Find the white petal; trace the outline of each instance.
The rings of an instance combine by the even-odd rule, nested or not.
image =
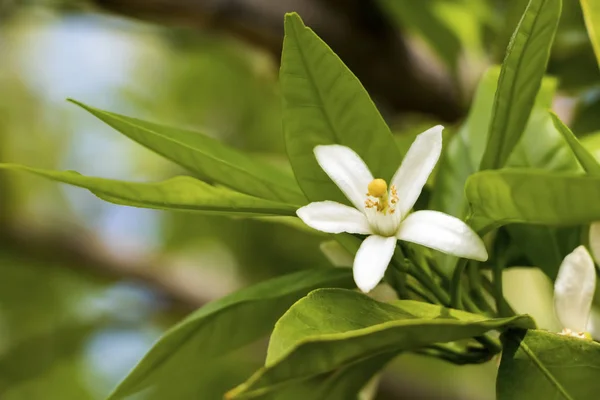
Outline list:
[[[600,311],[597,309],[592,309],[589,318],[586,331],[587,330],[595,341],[600,341]]]
[[[459,219],[440,212],[427,210],[429,211],[418,211],[411,214],[402,222],[396,236],[398,239],[419,244],[452,255],[482,261],[487,260],[488,256],[485,246],[482,240],[469,226]]]
[[[399,168],[392,179],[391,185],[395,185],[398,192],[399,200],[397,206],[402,216],[406,216],[417,200],[440,156],[442,148],[442,134],[443,126],[438,125],[424,132],[417,136],[403,160]]]
[[[594,222],[590,225],[589,236],[589,244],[592,256],[596,262],[600,262],[600,222]]]
[[[361,291],[367,293],[375,287],[382,279],[395,250],[396,237],[384,237],[376,235],[371,235],[363,241],[355,257],[353,269],[354,280]]]
[[[321,145],[315,147],[314,151],[317,161],[321,167],[358,210],[363,210],[365,201],[367,197],[368,184],[374,179],[368,168],[362,159],[351,149],[345,146],[339,145]]]
[[[576,332],[585,332],[589,317],[595,289],[596,277],[595,267],[592,259],[589,253],[584,246],[579,246],[571,253],[565,257],[559,269],[557,277],[555,281],[554,298],[555,311],[558,318],[564,328],[570,329]]]
[[[341,233],[343,232],[361,234],[370,234],[371,232],[366,216],[355,208],[332,201],[324,201],[322,202],[314,202],[298,209],[296,213],[304,223],[314,229],[329,233]]]

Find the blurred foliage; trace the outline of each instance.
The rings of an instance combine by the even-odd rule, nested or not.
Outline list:
[[[139,180],[160,180],[182,172],[180,168],[125,138],[63,99],[73,97],[92,105],[165,124],[196,129],[285,168],[277,64],[265,51],[221,33],[162,26],[100,14],[89,3],[79,0],[0,1],[0,160],[56,169],[75,169],[92,175]],[[75,263],[48,262],[33,252],[11,247],[3,239],[4,225],[0,229],[0,396],[3,400],[48,399],[102,399],[151,346],[151,342],[182,316],[181,310],[142,282],[126,278],[110,278]],[[89,231],[102,243],[106,251],[126,259],[142,257],[173,260],[173,275],[191,269],[212,297],[219,297],[251,282],[328,262],[317,249],[323,238],[289,226],[256,220],[240,220],[181,213],[163,213],[109,205],[82,191],[53,184],[34,177],[0,174],[0,222],[6,226],[63,233]],[[419,2],[379,1],[399,30],[406,33],[415,47],[463,88],[467,103],[485,66],[501,61],[513,29],[527,2],[522,0],[508,2],[496,0],[442,0]],[[598,91],[600,76],[577,1],[564,1],[563,14],[548,71],[558,78],[559,93],[575,106],[571,111],[573,132],[581,135],[600,130]],[[449,377],[434,383],[441,393],[454,393],[459,398],[492,398],[493,364],[464,369],[412,355],[395,361],[391,372],[423,383],[428,375]],[[211,384],[202,399],[216,399],[246,376],[261,363],[263,344],[237,352],[195,374]],[[431,117],[394,115],[389,118],[402,152]],[[547,300],[540,306],[536,299],[510,295],[520,310],[547,315]],[[143,399],[166,399],[164,393],[148,393]],[[541,275],[531,279],[547,283]],[[179,394],[180,399],[199,394]]]

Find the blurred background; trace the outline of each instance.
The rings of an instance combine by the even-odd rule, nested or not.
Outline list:
[[[441,123],[452,128],[465,116],[476,83],[487,66],[501,62],[511,34],[527,2],[522,0],[432,0],[426,2],[391,0],[0,0],[0,160],[53,169],[72,169],[90,175],[138,181],[158,181],[186,171],[139,146],[65,100],[70,97],[96,107],[165,124],[191,128],[213,136],[233,146],[285,165],[277,80],[285,11],[297,11],[363,81],[403,146],[426,125]],[[289,227],[266,222],[180,214],[116,206],[105,203],[85,191],[20,174],[0,174],[0,400],[103,400],[165,330],[203,304],[254,282],[327,262],[318,250],[321,238]],[[563,16],[548,71],[560,80],[557,107],[578,135],[588,134],[600,125],[600,78],[577,0],[565,0]],[[383,379],[379,399],[493,399],[496,360],[485,365],[458,367],[422,356],[400,356]],[[514,269],[506,275],[505,289],[517,310],[533,313],[542,327],[555,328],[549,280],[535,269]],[[206,381],[206,391],[198,399],[219,399],[226,390],[243,380],[264,361],[265,342],[244,349],[198,371],[196,377]]]

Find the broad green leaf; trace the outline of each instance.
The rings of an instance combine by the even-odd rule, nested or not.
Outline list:
[[[495,169],[504,166],[524,130],[543,78],[561,12],[562,0],[531,0],[509,44],[499,78],[489,130],[489,136],[485,152],[481,162],[481,169]]]
[[[531,114],[526,130],[511,155],[507,164],[508,167],[541,168],[546,170],[560,172],[577,172],[581,171],[578,160],[563,133],[556,127],[547,109],[551,104],[552,96],[545,96],[546,100],[545,104],[536,104]],[[506,227],[513,241],[528,258],[531,264],[540,268],[553,280],[564,257],[576,247],[580,240],[580,227],[557,228],[539,225],[515,224]],[[551,80],[553,84],[551,93],[554,94],[555,80]],[[544,93],[544,83],[538,97]]]
[[[165,126],[98,109],[74,100],[70,100],[126,136],[155,152],[197,174],[201,178],[208,181],[224,185],[243,193],[267,199],[298,204],[305,204],[305,199],[293,177],[287,174],[281,169],[256,159],[240,151],[198,132]]]
[[[481,335],[490,330],[511,327],[532,328],[536,325],[526,316],[498,319],[490,319],[483,316],[420,302],[403,300],[391,304],[381,303],[357,292],[335,289],[324,289],[312,292],[289,309],[277,323],[270,340],[265,366],[246,382],[228,393],[228,398],[252,398],[257,394],[275,390],[277,386],[326,373],[370,356],[379,354],[418,349],[434,343],[449,342]]]
[[[600,178],[570,173],[551,173],[542,170],[528,169],[515,169],[513,170],[482,171],[470,177],[466,185],[466,195],[473,211],[472,226],[480,232],[486,232],[491,229],[511,223],[524,223],[557,226],[579,225],[586,224],[600,219]]]
[[[495,92],[500,71],[499,67],[491,67],[485,72],[480,81],[467,119],[446,146],[431,203],[432,208],[460,217],[465,206],[464,185],[468,177],[478,171],[486,144],[487,132],[491,118]],[[551,106],[556,87],[556,79],[545,77],[535,101],[535,105],[523,134],[507,162],[508,167],[536,167],[562,171],[578,170],[578,164],[565,141],[554,127],[546,110]]]
[[[353,74],[321,39],[310,29],[305,27],[298,14],[292,13],[285,16],[285,33],[280,74],[280,82],[283,99],[283,123],[287,150],[294,173],[302,190],[311,201],[330,200],[349,203],[337,187],[319,166],[313,153],[315,146],[336,143],[350,147],[360,155],[369,167],[374,176],[390,179],[399,165],[401,159],[392,134],[365,90]]]
[[[356,399],[357,395],[372,378],[385,367],[387,363],[397,356],[398,352],[387,352],[348,365],[331,372],[325,373],[308,379],[279,386],[272,391],[253,394],[251,399],[258,400],[339,400]]]
[[[464,211],[465,202],[464,191],[464,185],[468,177],[478,170],[485,147],[494,95],[499,74],[499,67],[492,67],[487,70],[482,77],[477,88],[467,119],[446,145],[435,184],[430,205],[433,209],[439,210],[461,218]]]
[[[497,392],[498,400],[560,399],[571,400],[590,400],[598,398],[600,390],[600,381],[597,376],[600,368],[600,344],[588,341],[539,330],[528,331],[509,331],[502,336],[504,347],[497,380]]]
[[[599,65],[600,65],[600,3],[596,0],[580,0],[586,27]]]
[[[600,164],[595,159],[579,141],[575,135],[571,131],[559,118],[557,115],[551,112],[550,115],[557,130],[561,133],[573,152],[576,156],[581,166],[588,174],[598,176],[600,175]]]
[[[120,399],[154,386],[173,385],[192,385],[188,392],[202,393],[202,387],[195,388],[194,366],[219,357],[225,353],[241,347],[258,339],[265,335],[272,329],[275,322],[294,302],[312,290],[321,287],[354,287],[350,269],[327,269],[323,268],[304,271],[270,280],[239,291],[204,306],[168,331],[153,347],[109,397],[109,399]]]
[[[213,186],[193,178],[181,176],[157,183],[146,183],[130,182],[85,176],[73,171],[56,171],[39,169],[13,164],[0,164],[0,169],[22,170],[52,180],[69,184],[90,190],[93,194],[102,199],[116,204],[147,208],[183,211],[193,211],[216,214],[247,216],[261,215],[294,216],[297,206],[263,199],[236,192],[229,189]]]

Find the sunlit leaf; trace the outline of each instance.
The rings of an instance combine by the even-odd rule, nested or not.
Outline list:
[[[498,400],[560,399],[571,400],[577,400],[596,399],[600,390],[600,381],[597,376],[600,368],[600,344],[594,342],[578,339],[538,330],[511,331],[503,335],[504,348],[497,380],[497,392]]]
[[[130,182],[85,176],[73,171],[56,171],[39,169],[13,164],[0,164],[0,168],[25,171],[52,180],[69,184],[90,190],[95,195],[102,199],[116,204],[147,208],[183,211],[194,211],[215,214],[226,214],[252,216],[258,214],[262,215],[291,216],[295,215],[296,206],[263,199],[236,192],[229,189],[213,186],[193,178],[181,176],[157,183],[146,183]]]
[[[551,173],[543,170],[527,169],[516,169],[512,170],[482,171],[470,177],[466,185],[466,194],[473,212],[473,227],[482,232],[511,223],[523,223],[560,226],[586,224],[600,219],[600,177],[587,176],[570,173]]]
[[[600,165],[581,143],[571,131],[559,118],[555,113],[549,113],[557,130],[561,133],[575,155],[583,169],[589,174],[598,176],[600,173]]]
[[[600,65],[600,3],[595,0],[580,0],[580,1],[587,30],[589,36],[599,65]]]
[[[524,130],[544,75],[554,37],[561,12],[562,0],[531,0],[512,38],[507,50],[506,56],[503,62],[495,98],[487,145],[481,163],[481,169],[492,169],[504,166]]]
[[[224,185],[242,193],[277,201],[298,203],[303,204],[305,200],[294,178],[283,170],[254,158],[201,133],[157,124],[98,109],[74,100],[70,100],[126,136],[155,152],[196,173],[203,179]]]
[[[311,201],[332,200],[347,203],[346,199],[335,185],[319,166],[313,153],[314,146],[337,143],[350,147],[362,157],[375,176],[390,179],[400,163],[400,156],[391,132],[360,82],[324,42],[310,29],[305,27],[299,16],[294,13],[285,16],[285,34],[280,75],[280,81],[283,98],[283,122],[288,155],[300,187]]]
[[[114,391],[108,399],[120,399],[156,385],[191,385],[190,393],[202,393],[202,388],[196,386],[196,381],[186,371],[194,371],[194,366],[211,360],[260,338],[265,335],[272,329],[275,322],[295,301],[314,289],[321,287],[353,287],[353,282],[350,269],[313,269],[273,279],[239,291],[206,305],[169,330],[152,348],[128,376]]]
[[[244,383],[228,393],[228,398],[252,398],[257,394],[275,390],[277,386],[329,372],[369,356],[421,348],[434,343],[448,342],[480,335],[490,330],[514,326],[526,329],[534,327],[533,321],[526,316],[498,319],[490,319],[483,316],[420,302],[403,300],[390,304],[378,302],[362,294],[353,291],[334,289],[316,290],[295,304],[278,322],[271,337],[265,366]]]

